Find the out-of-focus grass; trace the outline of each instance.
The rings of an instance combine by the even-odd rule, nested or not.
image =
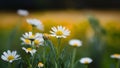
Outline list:
[[[97,62],[103,66],[100,67],[105,68],[113,68],[114,66],[113,62],[111,61],[114,59],[110,59],[110,55],[114,53],[120,53],[120,46],[119,48],[120,40],[120,19],[119,21],[120,15],[120,11],[97,11],[83,10],[81,11],[56,11],[38,12],[30,12],[30,15],[21,19],[21,25],[19,25],[15,34],[15,37],[11,43],[12,44],[10,49],[15,50],[21,50],[20,45],[20,37],[23,35],[21,34],[27,31],[27,32],[31,30],[31,26],[26,23],[26,18],[35,18],[39,19],[43,22],[45,29],[46,30],[42,33],[49,33],[49,31],[52,26],[61,25],[65,26],[71,30],[71,34],[67,39],[63,39],[62,43],[64,46],[67,45],[69,40],[75,38],[79,39],[83,42],[83,46],[78,49],[77,51],[77,55],[76,60],[80,59],[81,57],[90,56],[91,56],[91,50],[93,45],[88,43],[93,41],[92,39],[94,36],[94,32],[90,25],[89,20],[88,22],[87,16],[88,14],[92,14],[100,21],[100,25],[106,30],[106,35],[105,37],[106,41],[105,50],[103,54],[102,53],[103,57],[102,62],[106,62],[105,63]],[[12,31],[17,25],[18,21],[19,23],[20,17],[14,12],[0,12],[0,46],[0,55],[1,55],[3,51],[7,50],[7,45],[10,45],[6,42],[8,42],[11,35],[10,35]],[[3,61],[0,60],[0,63],[2,67],[4,67]],[[52,40],[52,41],[56,42],[55,38],[51,38]],[[93,64],[91,65],[95,65],[94,60],[97,60],[93,58]],[[91,68],[95,67],[99,68],[96,66],[91,66]],[[72,50],[72,48],[70,48],[71,50],[67,52],[71,52]],[[35,30],[39,32],[41,31],[37,30]],[[108,62],[109,61],[111,62]],[[79,67],[79,64],[78,65]]]

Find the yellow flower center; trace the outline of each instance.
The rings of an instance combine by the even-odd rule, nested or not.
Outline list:
[[[56,35],[60,36],[63,35],[63,32],[59,30],[56,32]]]
[[[34,38],[34,35],[30,35],[32,36],[29,36],[29,38]]]
[[[27,50],[29,53],[32,49],[33,48],[27,48]]]
[[[45,65],[41,62],[39,62],[38,65],[38,67],[43,67]]]
[[[87,61],[85,61],[84,64],[89,64],[89,62]]]
[[[26,39],[25,38],[25,43],[28,44],[32,43],[31,42],[30,40]]]
[[[40,41],[39,43],[39,40],[34,40],[34,44],[37,45],[39,45]]]
[[[14,59],[14,56],[10,55],[9,57],[8,55],[8,59],[9,61]]]
[[[74,46],[78,46],[78,43],[74,43],[73,47]]]

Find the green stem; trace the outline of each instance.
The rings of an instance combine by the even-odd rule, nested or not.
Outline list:
[[[32,68],[33,68],[34,64],[33,65],[34,62],[35,54],[33,54],[32,59],[32,65],[31,63]]]
[[[57,56],[55,64],[55,68],[58,68],[58,64],[57,61],[58,63],[58,58],[60,53],[60,49],[61,45],[60,47],[61,42],[61,38],[58,38],[58,44],[56,49],[57,51]]]
[[[116,67],[117,68],[119,68],[119,62],[120,60],[117,60]]]
[[[72,59],[71,68],[74,68],[74,64],[76,53],[76,48],[74,48],[73,53],[72,57],[73,55]]]
[[[55,63],[55,68],[58,68],[58,66],[56,62]]]
[[[57,68],[56,62],[57,64],[57,59],[56,54],[57,52],[54,46],[50,40],[45,40],[46,44],[50,47],[51,51],[55,58],[54,60],[55,64],[55,68]]]
[[[8,63],[8,68],[11,68],[11,63]]]
[[[85,68],[88,68],[88,65],[86,63]]]
[[[44,47],[43,56],[43,60],[44,66],[46,61],[46,59],[45,61],[46,53],[46,42],[44,42]],[[46,68],[45,66],[43,67]]]
[[[11,64],[12,68],[14,68],[14,63]]]
[[[35,30],[36,26],[32,26],[32,32],[35,33]]]
[[[61,38],[58,38],[58,43],[57,50],[58,56],[60,51],[61,45],[60,47],[61,42]]]

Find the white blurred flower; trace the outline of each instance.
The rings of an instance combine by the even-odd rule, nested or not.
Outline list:
[[[30,13],[26,10],[22,9],[18,9],[17,12],[18,15],[23,16],[28,16],[29,14]]]
[[[93,60],[91,58],[87,57],[83,58],[82,58],[78,61],[80,61],[80,63],[84,64],[88,64],[92,62]]]
[[[44,67],[44,64],[41,62],[39,62],[38,65],[39,68]]]
[[[30,24],[38,29],[43,31],[44,29],[44,27],[41,21],[37,19],[27,19],[27,23]]]
[[[30,32],[23,34],[23,37],[19,38],[24,42],[22,44],[30,45],[34,46],[39,47],[39,45],[43,45],[44,41],[43,36],[43,34],[39,33],[34,34],[36,35],[32,34],[32,32]]]
[[[24,49],[26,53],[29,53],[33,56],[34,53],[36,53],[36,49],[28,48],[22,47],[23,51]]]
[[[70,35],[70,31],[64,27],[62,26],[56,26],[58,27],[54,27],[50,28],[53,30],[51,32],[50,30],[51,36],[55,36],[57,38],[65,38]]]
[[[82,46],[82,42],[80,40],[76,39],[73,39],[69,41],[69,45],[78,47]]]
[[[36,45],[34,46],[39,47],[39,45],[43,45],[44,41],[44,39],[42,38],[37,38],[33,41],[33,45]]]
[[[21,37],[20,39],[24,42],[21,44],[31,45],[31,40],[27,39]]]
[[[7,52],[3,52],[3,55],[0,57],[5,61],[7,61],[11,63],[15,60],[16,60],[20,59],[19,54],[18,56],[16,51],[12,51],[8,50]]]
[[[29,33],[25,32],[27,33],[23,34],[23,38],[31,40],[35,40],[37,38],[43,38],[43,35],[40,33],[36,33],[35,35],[31,32],[27,32]]]
[[[110,57],[112,58],[119,59],[120,59],[120,54],[112,54]]]

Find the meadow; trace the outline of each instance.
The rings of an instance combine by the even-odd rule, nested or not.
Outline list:
[[[44,31],[40,31],[36,29],[33,31],[36,32],[45,33],[50,34],[51,27],[61,25],[61,26],[65,26],[67,28],[71,31],[69,36],[66,38],[61,40],[61,48],[67,47],[66,54],[71,54],[73,51],[73,47],[69,46],[68,42],[72,39],[78,39],[82,41],[82,46],[77,48],[76,54],[75,61],[80,60],[80,58],[85,57],[89,57],[93,59],[93,62],[89,64],[89,67],[87,68],[116,68],[116,60],[110,57],[110,55],[115,54],[120,54],[120,18],[120,11],[102,10],[101,11],[95,10],[68,10],[64,11],[60,10],[62,11],[30,11],[30,13],[28,16],[24,17],[19,16],[15,11],[13,13],[12,11],[8,12],[1,11],[0,14],[0,47],[0,55],[2,55],[4,51],[11,50],[17,50],[20,55],[20,53],[22,54],[24,53],[22,49],[21,48],[21,42],[20,37],[26,32],[28,32],[32,30],[32,26],[27,23],[26,20],[28,18],[34,18],[38,19],[43,22],[44,27]],[[4,60],[0,59],[0,67],[3,68],[9,68],[5,65],[7,65],[7,62],[3,61]],[[74,68],[84,68],[84,65],[79,62],[78,62]],[[55,44],[57,44],[57,40],[55,38],[51,37],[49,39]],[[89,18],[89,16],[94,16],[91,18]],[[41,51],[43,49],[39,50]],[[42,48],[44,47],[40,47]],[[15,62],[17,62],[16,60]],[[24,58],[24,55],[23,56]]]

